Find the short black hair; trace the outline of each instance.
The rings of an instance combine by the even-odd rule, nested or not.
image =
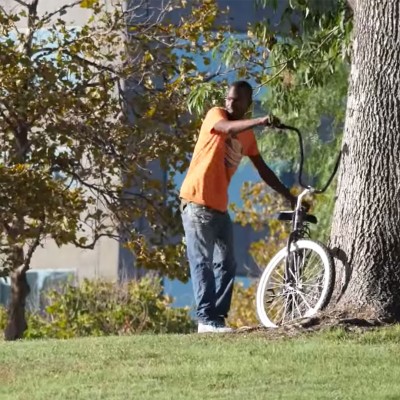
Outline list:
[[[250,84],[246,81],[240,80],[242,81],[236,81],[231,84],[230,87],[233,87],[237,89],[238,90],[243,90],[248,96],[250,101],[252,100],[253,90]]]

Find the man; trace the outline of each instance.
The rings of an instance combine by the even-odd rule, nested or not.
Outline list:
[[[252,88],[246,81],[237,81],[230,86],[226,99],[225,108],[212,108],[205,117],[187,174],[180,190],[182,218],[186,241],[188,258],[196,303],[199,333],[213,332],[220,333],[233,331],[224,324],[230,307],[236,267],[233,244],[233,226],[227,210],[228,204],[228,188],[230,181],[238,166],[243,155],[248,156],[258,171],[261,177],[268,185],[294,204],[296,199],[268,167],[259,153],[252,128],[259,126],[270,126],[278,120],[268,116],[251,119],[242,119],[252,103]]]

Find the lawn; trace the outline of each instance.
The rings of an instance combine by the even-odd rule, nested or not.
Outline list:
[[[224,335],[142,335],[126,337],[109,337],[66,340],[47,340],[25,341],[10,343],[0,342],[0,400],[21,399],[108,399],[153,399],[231,399],[400,399],[400,328],[396,326],[362,334],[348,334],[338,329],[332,331],[293,338],[270,339],[262,333],[255,333]]]

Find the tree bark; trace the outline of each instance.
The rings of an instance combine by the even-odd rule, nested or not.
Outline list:
[[[25,305],[27,296],[29,295],[30,289],[27,279],[25,269],[17,269],[11,272],[10,271],[11,285],[11,295],[8,313],[8,324],[5,330],[4,335],[5,340],[14,340],[21,339],[27,327],[27,323],[25,315]]]
[[[396,0],[364,0],[357,3],[354,15],[355,25],[352,62],[343,147],[343,155],[339,178],[336,203],[331,234],[330,244],[336,259],[337,275],[335,299],[337,309],[346,310],[351,314],[359,316],[363,313],[369,316],[391,320],[400,320],[400,2]]]

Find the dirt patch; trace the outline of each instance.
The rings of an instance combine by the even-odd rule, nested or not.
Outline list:
[[[15,371],[9,368],[10,367],[0,366],[0,385],[4,385],[11,384],[16,380],[16,375]]]
[[[261,325],[255,326],[247,326],[239,328],[234,332],[237,334],[254,334],[268,338],[273,339],[296,337],[301,335],[330,330],[337,328],[341,328],[348,332],[355,332],[360,333],[381,327],[391,325],[390,323],[374,318],[374,319],[361,315],[356,317],[343,313],[337,312],[335,313],[321,313],[313,317],[300,319],[276,328],[267,328]]]

